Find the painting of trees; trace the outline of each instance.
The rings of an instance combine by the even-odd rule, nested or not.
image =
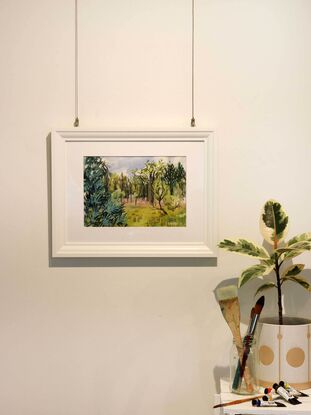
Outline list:
[[[114,157],[92,156],[84,158],[84,226],[186,226],[186,157]]]
[[[85,157],[84,164],[84,226],[100,226],[104,227],[109,226],[126,226],[126,216],[124,210],[124,206],[117,200],[113,200],[109,188],[109,169],[106,162],[100,157]]]

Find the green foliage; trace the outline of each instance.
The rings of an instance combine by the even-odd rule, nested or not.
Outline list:
[[[270,200],[265,203],[261,217],[261,222],[260,220],[261,228],[261,232],[264,238],[269,244],[273,245],[276,250],[279,242],[283,240],[287,232],[288,224],[288,217],[282,207],[281,204],[273,200]]]
[[[297,235],[289,240],[287,244],[287,247],[292,247],[290,246],[295,245],[299,242],[310,242],[311,244],[311,232],[309,233],[304,233]]]
[[[261,292],[266,291],[268,289],[273,288],[277,288],[276,284],[272,282],[267,282],[269,283],[266,283],[260,286],[257,290],[255,294],[255,296]]]
[[[163,177],[164,182],[168,185],[171,197],[175,194],[178,189],[182,192],[182,196],[184,197],[185,195],[186,173],[186,172],[183,166],[179,161],[176,167],[173,163],[169,162],[164,168]]]
[[[173,163],[169,162],[165,168],[163,178],[165,182],[169,187],[170,193],[170,195],[173,195],[175,184],[176,186],[177,180],[177,170],[174,165]]]
[[[310,251],[311,249],[311,242],[309,241],[305,241],[301,240],[296,242],[291,244],[291,245],[283,248],[279,248],[275,250],[275,252],[282,255],[281,257],[283,260],[287,260],[295,257],[306,251]]]
[[[310,290],[310,286],[309,282],[302,278],[300,274],[304,268],[304,264],[295,264],[291,266],[289,266],[284,272],[283,270],[281,281],[282,284],[287,281],[291,281],[295,282],[299,284],[304,288],[308,290]],[[299,277],[297,276],[300,275]]]
[[[177,196],[172,195],[166,195],[164,199],[164,202],[165,204],[168,208],[169,209],[173,211],[177,208],[181,206],[181,198]]]
[[[164,209],[162,205],[162,202],[168,192],[168,187],[164,181],[161,177],[157,177],[153,183],[153,192],[154,196],[157,201],[159,205],[159,207],[165,214],[168,213]]]
[[[282,278],[290,277],[295,276],[301,273],[301,272],[304,268],[304,264],[296,264],[289,266],[282,274]]]
[[[269,274],[272,270],[274,266],[269,266],[265,264],[258,264],[253,266],[252,266],[243,271],[240,277],[239,278],[239,287],[243,286],[246,283],[252,279],[257,277],[261,278],[265,275]]]
[[[111,192],[111,197],[113,201],[120,203],[122,203],[122,199],[123,200],[125,196],[125,192],[120,190],[121,189],[119,189],[115,190],[112,194]]]
[[[255,257],[259,259],[269,259],[270,257],[268,253],[264,248],[257,245],[247,240],[241,238],[236,241],[225,239],[217,245],[221,248],[225,249],[229,251],[238,253],[244,255]]]
[[[106,227],[111,226],[126,226],[127,224],[126,216],[125,214],[123,205],[115,203],[112,199],[109,199],[103,210],[102,225],[100,225]]]
[[[93,157],[89,156],[84,158],[84,226],[90,227],[126,226],[126,217],[124,211],[123,205],[117,201],[112,199],[111,194],[109,191],[109,169],[106,163],[102,159],[101,157]]]
[[[270,254],[263,248],[251,242],[241,238],[236,241],[225,239],[218,244],[219,247],[231,252],[235,252],[241,254],[251,256],[260,260],[260,264],[255,265],[248,268],[242,272],[239,278],[239,288],[254,278],[262,278],[274,271],[275,282],[266,282],[257,289],[256,294],[271,288],[276,288],[277,292],[277,299],[279,314],[279,324],[283,324],[283,309],[281,300],[283,283],[290,281],[294,282],[306,289],[311,291],[310,283],[300,275],[304,268],[304,264],[295,264],[289,266],[281,273],[284,262],[297,256],[304,252],[311,250],[311,232],[303,233],[292,238],[279,249],[279,244],[283,241],[287,232],[288,224],[288,218],[280,203],[273,200],[268,200],[265,204],[262,212],[260,216],[260,229],[266,241],[272,246]]]
[[[187,196],[186,195],[186,172],[183,166],[180,162],[178,162],[176,170],[176,173],[178,186],[181,192],[183,197]]]
[[[309,291],[311,290],[311,287],[308,281],[301,277],[291,276],[293,277],[289,277],[283,278],[283,282],[290,281],[297,283],[305,289]]]

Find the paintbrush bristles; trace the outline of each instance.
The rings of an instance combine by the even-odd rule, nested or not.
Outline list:
[[[237,345],[237,346],[242,347],[242,340],[240,332],[240,310],[239,303],[237,298],[233,299],[230,299],[218,301],[223,315],[226,321],[230,328]]]
[[[228,285],[230,286],[221,287],[217,289],[216,290],[216,297],[218,301],[222,301],[230,299],[233,299],[238,297],[238,293],[237,286],[233,285]]]
[[[242,340],[240,332],[240,310],[238,297],[237,292],[237,286],[233,285],[222,287],[216,289],[216,297],[218,301],[223,315],[226,321],[230,328],[234,338],[238,347],[242,347]]]
[[[265,303],[265,297],[263,296],[261,296],[257,301],[255,305],[254,310],[255,314],[260,314]]]

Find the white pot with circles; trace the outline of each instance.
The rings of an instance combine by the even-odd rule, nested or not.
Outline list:
[[[258,338],[258,368],[257,372],[259,381],[261,385],[267,387],[282,380],[287,382],[298,389],[306,389],[311,388],[311,321],[306,319],[291,317],[284,317],[284,325],[279,325],[277,319],[268,318],[262,320],[258,327],[260,332]]]

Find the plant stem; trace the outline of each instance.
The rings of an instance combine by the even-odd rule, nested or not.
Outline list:
[[[275,255],[275,270],[277,286],[278,298],[278,309],[279,321],[279,325],[283,325],[283,316],[282,297],[281,286],[280,269],[280,265],[278,261],[278,257],[276,253]]]

